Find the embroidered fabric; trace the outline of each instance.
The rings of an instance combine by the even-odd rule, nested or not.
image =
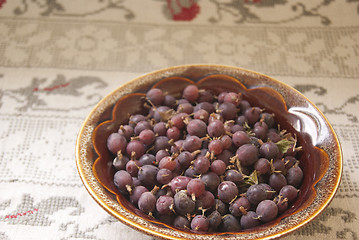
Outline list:
[[[87,0],[71,1],[46,0],[0,1],[0,213],[0,239],[79,239],[154,239],[124,225],[109,215],[98,206],[86,191],[78,175],[75,164],[75,146],[77,134],[84,119],[95,104],[111,91],[140,74],[169,66],[196,63],[214,63],[238,66],[267,74],[294,87],[316,104],[333,125],[342,146],[344,161],[344,170],[341,185],[332,203],[316,220],[283,239],[359,239],[359,211],[356,206],[359,196],[359,93],[359,2],[351,0],[275,1],[256,0],[230,1],[211,0],[207,1],[189,0],[146,1],[138,0],[108,1]]]

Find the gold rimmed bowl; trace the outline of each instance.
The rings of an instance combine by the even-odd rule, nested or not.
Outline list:
[[[273,239],[285,236],[302,227],[313,220],[329,205],[335,194],[340,182],[342,171],[342,155],[340,145],[332,126],[318,108],[299,92],[286,84],[262,74],[236,67],[217,65],[182,65],[168,68],[149,73],[138,77],[121,86],[109,94],[98,103],[86,118],[79,133],[76,146],[76,164],[81,179],[88,192],[103,209],[123,223],[139,231],[157,238],[168,239]],[[197,233],[179,229],[161,222],[144,214],[133,205],[118,191],[113,182],[115,170],[112,165],[113,157],[107,148],[106,142],[109,135],[117,131],[120,126],[128,121],[128,116],[139,113],[144,113],[143,104],[145,93],[151,88],[157,87],[178,98],[183,90],[188,84],[195,84],[200,88],[207,89],[217,94],[224,91],[232,91],[242,93],[243,98],[249,101],[252,105],[264,108],[267,112],[274,113],[277,121],[282,127],[296,136],[303,149],[300,155],[300,165],[304,173],[304,177],[299,196],[289,209],[270,222],[253,228],[237,232],[205,233]]]

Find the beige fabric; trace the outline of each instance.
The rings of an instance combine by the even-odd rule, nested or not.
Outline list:
[[[260,0],[212,0],[206,1],[182,0],[178,1],[142,0],[102,1],[92,0],[62,1],[38,0],[8,1],[0,0],[0,200],[0,239],[152,239],[118,222],[100,208],[85,190],[77,173],[74,154],[76,137],[82,122],[94,105],[104,96],[127,81],[140,74],[169,66],[194,63],[216,63],[243,67],[269,75],[298,89],[322,110],[332,124],[337,133],[342,146],[344,161],[343,179],[336,197],[327,209],[315,221],[284,239],[359,239],[359,211],[357,205],[359,194],[359,91],[359,2],[352,0],[314,0],[310,1]]]

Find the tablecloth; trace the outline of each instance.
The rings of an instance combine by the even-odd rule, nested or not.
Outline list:
[[[328,239],[359,239],[358,201],[359,191],[359,0],[313,0],[309,1],[289,0],[145,0],[0,0],[0,239],[130,239],[145,240],[154,238],[136,231],[121,223],[98,206],[85,189],[77,173],[75,162],[75,150],[76,138],[83,120],[100,99],[124,83],[141,74],[169,66],[196,63],[213,63],[242,67],[269,75],[299,90],[315,104],[327,117],[332,124],[339,138],[343,152],[344,168],[342,181],[334,200],[316,220],[283,239]]]

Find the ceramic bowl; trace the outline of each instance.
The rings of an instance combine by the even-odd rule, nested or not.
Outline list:
[[[279,238],[291,233],[307,224],[319,215],[328,205],[333,198],[340,182],[342,171],[342,155],[340,145],[332,127],[320,110],[303,95],[291,87],[270,77],[251,71],[236,67],[217,65],[183,65],[160,70],[140,76],[128,82],[109,94],[98,103],[90,113],[84,122],[78,136],[76,148],[76,161],[79,174],[88,192],[103,209],[123,223],[139,231],[157,238],[168,239],[269,239]],[[244,98],[254,105],[264,108],[267,112],[274,113],[281,126],[297,136],[298,142],[303,148],[300,157],[300,165],[304,173],[304,179],[297,199],[290,208],[274,220],[254,228],[238,232],[220,233],[198,233],[177,229],[147,216],[134,207],[116,188],[113,183],[113,177],[115,170],[112,165],[113,155],[107,150],[106,143],[107,137],[128,119],[129,114],[141,113],[145,92],[152,87],[158,87],[175,96],[179,96],[181,91],[189,84],[196,84],[201,88],[209,89],[214,92],[229,91],[241,92]]]

